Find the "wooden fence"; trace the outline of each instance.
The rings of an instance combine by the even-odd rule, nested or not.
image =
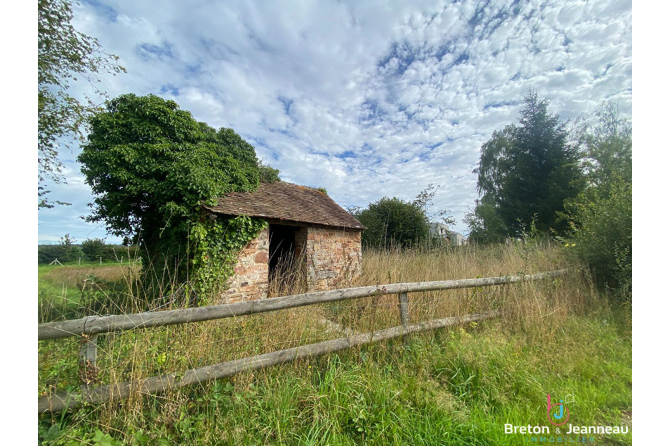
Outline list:
[[[568,270],[559,270],[531,275],[393,284],[352,288],[318,292],[213,306],[124,315],[92,316],[79,319],[38,324],[38,340],[53,339],[78,336],[82,339],[79,358],[80,374],[83,382],[80,393],[58,392],[38,397],[38,413],[61,411],[88,403],[96,403],[127,398],[136,391],[145,394],[155,394],[185,386],[231,376],[244,371],[259,369],[292,361],[297,359],[317,356],[356,346],[401,336],[407,341],[408,334],[495,317],[499,315],[498,311],[432,320],[413,324],[409,324],[409,304],[408,293],[499,285],[540,280],[565,275]],[[93,381],[92,377],[96,372],[97,334],[128,330],[212,320],[267,312],[303,306],[385,294],[398,294],[401,325],[395,327],[297,347],[189,370],[183,373],[176,373],[91,388],[86,383]]]

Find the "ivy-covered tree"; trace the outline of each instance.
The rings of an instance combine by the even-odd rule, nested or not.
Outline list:
[[[249,240],[262,225],[256,221],[239,219],[228,228],[228,221],[220,217],[215,223],[202,216],[202,204],[215,204],[216,198],[233,191],[254,191],[259,183],[259,165],[254,148],[231,129],[222,128],[217,130],[195,120],[189,112],[180,109],[175,102],[151,95],[143,96],[128,94],[108,101],[106,109],[91,118],[88,139],[79,158],[86,180],[96,195],[88,222],[104,222],[112,234],[139,242],[145,272],[156,274],[161,278],[168,272],[171,279],[183,280],[188,267],[210,265],[210,271],[198,273],[197,268],[192,272],[201,282],[200,292],[208,293],[207,284],[213,285],[212,275],[219,277],[224,267],[210,264],[212,259],[226,257],[230,251]]]
[[[540,233],[549,233],[551,229],[562,234],[568,227],[565,221],[558,218],[566,199],[574,198],[584,187],[584,178],[580,165],[580,157],[577,145],[569,144],[566,126],[559,116],[548,113],[548,100],[539,100],[535,92],[529,91],[524,98],[524,106],[520,114],[519,125],[512,124],[499,131],[494,132],[492,138],[482,146],[479,167],[474,171],[478,176],[477,186],[481,199],[468,219],[473,239],[502,240],[506,237],[518,237],[534,223]]]
[[[88,117],[99,108],[90,99],[83,102],[67,93],[71,83],[83,78],[99,93],[95,76],[99,73],[110,73],[115,74],[126,70],[117,64],[118,57],[104,52],[97,40],[76,30],[71,23],[73,16],[70,0],[38,0],[38,199],[38,208],[50,208],[55,204],[68,204],[59,201],[51,202],[47,199],[46,180],[60,182],[64,180],[62,173],[62,163],[59,158],[60,146],[66,147],[69,139],[83,141],[83,131]]]

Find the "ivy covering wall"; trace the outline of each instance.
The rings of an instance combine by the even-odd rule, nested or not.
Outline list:
[[[190,242],[194,249],[192,260],[194,272],[190,279],[190,284],[194,292],[203,298],[199,299],[200,304],[210,304],[210,297],[218,295],[225,289],[228,280],[233,274],[239,252],[264,229],[269,225],[265,220],[243,216],[236,216],[238,217],[209,219],[203,218],[192,226],[190,234]]]

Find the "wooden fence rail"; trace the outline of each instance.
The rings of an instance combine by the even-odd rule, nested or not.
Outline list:
[[[91,316],[79,319],[46,323],[38,325],[38,340],[44,340],[75,336],[100,334],[109,332],[212,320],[260,313],[316,304],[377,295],[491,286],[556,277],[565,274],[568,270],[558,270],[531,275],[423,282],[390,284],[325,291],[212,306],[123,315]]]
[[[546,279],[565,275],[569,270],[559,270],[531,275],[394,284],[326,291],[214,306],[125,315],[93,316],[75,320],[47,323],[38,325],[38,340],[78,336],[82,338],[80,354],[80,373],[83,383],[92,382],[97,370],[96,363],[97,334],[109,332],[195,322],[246,315],[321,303],[384,294],[398,294],[401,326],[293,348],[189,370],[184,373],[163,375],[132,382],[126,382],[92,388],[82,385],[82,393],[76,394],[60,392],[38,397],[38,413],[57,411],[77,407],[86,402],[95,403],[126,398],[136,391],[145,394],[156,394],[172,389],[234,375],[243,371],[258,369],[312,356],[317,356],[351,347],[402,336],[406,343],[409,334],[498,316],[496,310],[486,313],[439,319],[409,324],[408,292],[416,292],[490,286]]]

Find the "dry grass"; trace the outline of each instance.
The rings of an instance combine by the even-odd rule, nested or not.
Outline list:
[[[361,284],[388,283],[458,279],[478,277],[503,276],[520,273],[525,274],[563,268],[568,266],[560,250],[552,244],[539,244],[532,242],[520,242],[507,245],[497,245],[489,247],[465,246],[425,252],[421,250],[397,252],[377,251],[369,251],[365,252],[362,275],[357,283]]]
[[[387,295],[299,308],[270,313],[207,322],[100,335],[98,345],[99,383],[104,384],[135,380],[170,372],[175,372],[344,336],[335,327],[363,332],[399,325],[397,295]],[[596,297],[587,280],[576,273],[565,278],[541,283],[528,283],[493,287],[410,294],[410,317],[412,322],[502,308],[507,313],[500,323],[529,334],[544,336],[558,328],[570,312],[581,311]],[[557,248],[549,245],[520,244],[489,248],[466,247],[444,251],[426,252],[364,252],[362,273],[352,286],[511,275],[519,273],[527,274],[564,268],[568,266]],[[77,343],[71,339],[40,342],[40,392],[77,387]],[[191,400],[190,390],[181,390],[148,400],[137,395],[125,403],[103,405],[96,409],[101,424],[111,426],[119,423],[114,420],[122,416],[131,425],[157,402],[161,403],[161,417],[178,418],[182,406]],[[103,268],[71,268],[64,274],[55,269],[49,273],[68,283],[75,283],[91,274],[109,280],[128,280],[128,271],[117,267]],[[294,280],[274,283],[271,295],[299,293],[305,290],[304,281]],[[233,379],[236,385],[251,386],[260,372],[241,374]],[[62,369],[59,373],[50,373],[57,358]]]
[[[491,247],[463,247],[445,250],[427,251],[381,252],[369,251],[365,253],[361,275],[351,286],[361,286],[387,284],[403,282],[415,282],[529,274],[569,267],[559,248],[550,244],[540,245],[531,242]],[[415,322],[479,312],[500,308],[506,311],[508,321],[515,317],[515,324],[528,328],[536,326],[548,315],[553,315],[556,322],[570,311],[582,311],[587,303],[593,301],[595,292],[576,269],[569,277],[537,283],[426,292],[410,294],[410,321]],[[329,304],[319,307],[329,319],[341,325],[363,332],[400,325],[397,295],[386,295]]]

